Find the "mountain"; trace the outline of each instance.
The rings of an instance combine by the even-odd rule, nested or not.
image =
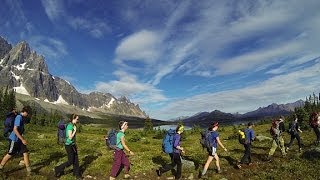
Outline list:
[[[44,102],[59,105],[68,105],[78,107],[84,111],[93,112],[99,112],[120,115],[136,116],[145,118],[146,114],[141,110],[139,106],[131,102],[126,97],[116,98],[111,94],[107,93],[95,92],[88,94],[83,94],[77,91],[71,83],[61,78],[52,75],[49,71],[44,57],[38,54],[30,48],[27,42],[23,41],[14,46],[10,45],[5,39],[0,36],[0,87],[6,87],[13,88],[18,93],[33,97]]]
[[[296,107],[300,107],[304,105],[304,101],[303,100],[299,100],[293,103],[281,104],[279,104],[279,105],[275,103],[272,104],[267,106],[268,107],[259,107],[257,110],[246,113],[242,115],[241,114],[241,118],[258,118],[274,116],[285,115],[290,114]]]
[[[303,100],[299,100],[293,103],[281,104],[278,104],[274,103],[265,107],[260,107],[256,110],[242,114],[237,113],[235,114],[228,113],[222,112],[218,110],[215,110],[209,113],[210,112],[201,112],[183,120],[183,122],[187,125],[191,125],[191,126],[195,124],[199,125],[203,127],[206,127],[215,121],[218,121],[219,123],[226,124],[231,124],[239,122],[254,121],[267,117],[273,117],[283,115],[287,115],[291,113],[296,107],[300,107],[304,105],[304,101]]]

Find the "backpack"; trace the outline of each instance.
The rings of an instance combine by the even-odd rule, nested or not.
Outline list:
[[[114,150],[118,149],[117,146],[117,142],[116,144],[117,138],[117,133],[119,132],[114,129],[112,129],[108,131],[107,136],[105,140],[106,140],[106,145],[109,149],[113,149]]]
[[[319,124],[318,121],[318,117],[317,113],[313,113],[310,117],[310,119],[309,123],[312,128],[318,128]]]
[[[270,130],[270,134],[272,137],[276,137],[280,136],[279,123],[281,122],[277,120],[272,120],[272,124]]]
[[[162,144],[162,148],[163,152],[169,154],[169,153],[173,153],[173,148],[174,150],[173,144],[174,146],[173,142],[174,144],[174,135],[176,134],[175,130],[171,129],[169,129],[166,134],[164,138],[163,139]]]
[[[9,137],[9,136],[13,130],[14,126],[14,122],[17,115],[16,114],[11,112],[12,113],[7,114],[6,118],[4,122],[4,134],[3,134],[5,138]]]
[[[238,139],[240,144],[246,144],[246,140],[245,131],[244,129],[240,129],[238,132]]]
[[[296,133],[296,129],[297,123],[296,122],[292,122],[289,124],[289,128],[288,132],[291,134],[295,134]]]
[[[204,131],[202,131],[201,134],[200,145],[201,143],[203,150],[204,148],[211,149],[209,148],[213,147],[214,142],[212,142],[212,131],[206,130]]]
[[[60,120],[57,127],[57,143],[61,145],[64,145],[66,141],[66,128],[67,124],[62,120]]]

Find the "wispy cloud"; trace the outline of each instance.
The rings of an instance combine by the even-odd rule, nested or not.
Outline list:
[[[106,34],[111,32],[111,27],[107,25],[107,23],[102,20],[95,17],[75,16],[69,13],[67,10],[66,6],[62,0],[42,0],[42,4],[48,17],[53,23],[57,24],[61,22],[63,22],[67,24],[74,29],[83,31],[91,35],[92,37],[97,38],[101,38]]]
[[[76,18],[69,17],[68,23],[75,29],[78,30],[83,30],[87,32],[93,37],[97,38],[101,38],[107,33],[111,32],[111,27],[108,26],[107,23],[97,19],[86,19],[81,17],[74,17]]]
[[[254,110],[258,107],[266,106],[274,102],[283,103],[293,102],[301,98],[304,99],[304,96],[309,94],[318,89],[320,82],[317,80],[320,73],[320,62],[308,68],[287,74],[274,77],[259,83],[256,85],[249,86],[244,88],[218,92],[216,93],[207,93],[198,95],[188,98],[169,103],[166,107],[150,113],[155,117],[160,117],[163,119],[167,119],[184,115],[192,115],[198,112],[207,111],[212,111],[216,109],[231,113],[240,112],[242,113]]]
[[[68,54],[67,48],[63,41],[53,38],[41,36],[30,36],[27,40],[36,51],[38,51],[38,53],[43,55],[47,58],[54,60],[55,60]]]
[[[65,3],[61,0],[41,0],[42,4],[49,19],[54,22],[55,21],[60,20],[61,17],[65,17],[67,14],[66,15],[66,10],[64,4]]]

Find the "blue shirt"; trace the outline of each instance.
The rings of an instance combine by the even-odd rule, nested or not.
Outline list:
[[[251,143],[252,141],[252,139],[253,141],[255,137],[253,129],[249,128],[246,128],[244,132],[245,132],[246,142],[247,143]]]
[[[174,153],[180,153],[180,150],[176,149],[177,146],[180,146],[181,135],[177,133],[176,133],[173,138],[174,142],[173,145],[174,149]]]
[[[212,131],[211,134],[211,139],[212,147],[218,148],[217,147],[217,137],[219,137],[219,135],[217,131]]]
[[[23,122],[22,116],[21,115],[17,115],[14,122],[14,126],[17,126],[18,128],[19,133],[22,135],[24,127],[24,123],[20,123]],[[17,142],[19,139],[15,133],[16,132],[12,131],[9,137],[9,139],[15,142]]]

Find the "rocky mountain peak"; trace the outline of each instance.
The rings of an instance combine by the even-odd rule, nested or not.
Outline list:
[[[2,59],[12,48],[11,44],[8,43],[4,38],[0,36],[0,59]]]

